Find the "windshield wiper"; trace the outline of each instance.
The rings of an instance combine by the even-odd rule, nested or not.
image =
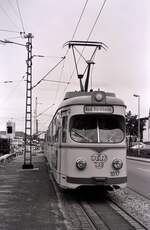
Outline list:
[[[74,129],[70,130],[72,131],[77,135],[85,140],[89,142],[93,142],[91,139],[78,132],[78,131]]]

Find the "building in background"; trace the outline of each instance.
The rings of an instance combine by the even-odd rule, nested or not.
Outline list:
[[[6,137],[12,140],[15,138],[15,122],[9,121],[6,123]]]
[[[146,120],[145,127],[145,129],[143,133],[143,141],[146,142],[150,142],[150,111],[149,109],[149,114]]]
[[[0,156],[7,154],[11,153],[10,152],[10,139],[6,138],[6,136],[0,136]]]

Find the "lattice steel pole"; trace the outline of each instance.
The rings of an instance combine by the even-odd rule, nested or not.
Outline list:
[[[25,36],[26,39],[27,37],[28,41],[26,44],[27,52],[27,71],[26,90],[26,101],[25,120],[25,144],[24,159],[24,163],[22,167],[24,169],[26,169],[33,168],[32,159],[32,39],[33,37],[31,33],[30,33]]]

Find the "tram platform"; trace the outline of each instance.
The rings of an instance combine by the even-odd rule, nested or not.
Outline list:
[[[56,194],[49,176],[47,166],[43,154],[39,154],[33,157],[33,169],[22,169],[23,161],[23,156],[18,156],[10,162],[0,166],[0,230],[44,230],[53,229],[66,230],[65,221]]]

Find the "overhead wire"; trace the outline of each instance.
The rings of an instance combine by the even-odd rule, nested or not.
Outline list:
[[[86,1],[83,8],[80,16],[74,31],[72,36],[71,40],[73,40],[77,31],[82,18],[86,8],[88,1],[89,0],[86,0]],[[60,74],[59,82],[62,82],[61,81],[62,75],[64,70],[65,62],[66,59],[65,60],[64,58],[63,63]],[[58,82],[55,96],[55,98],[56,100],[59,90],[60,83],[59,84]],[[65,92],[67,88],[70,83],[72,77],[71,76],[68,82],[67,81],[67,86],[64,91]],[[67,57],[67,56],[69,49],[70,48],[68,48],[65,54],[65,57]],[[73,74],[72,75],[73,77]]]
[[[42,80],[44,81],[48,81],[52,82],[57,83],[69,84],[69,82],[58,80],[51,80],[47,79],[49,80]]]
[[[79,26],[84,13],[87,6],[89,0],[86,0],[82,10],[79,18],[76,26],[72,36],[71,40],[73,40],[75,36]],[[70,77],[68,82],[70,83],[71,80],[73,76],[75,69],[74,67],[74,70]],[[66,58],[69,50],[69,47],[66,52],[65,56]],[[65,87],[63,94],[64,94],[65,90],[66,91],[69,84]],[[65,62],[64,60],[64,64],[65,66]]]
[[[96,23],[97,23],[100,16],[105,5],[107,0],[104,0],[99,12],[94,23],[90,32],[87,39],[88,42],[90,38],[92,33],[93,33],[94,27],[95,29]]]
[[[89,0],[86,0],[85,4],[84,5],[79,18],[76,26],[72,36],[71,40],[73,40],[75,36],[77,31],[82,18],[86,8],[87,4]],[[70,82],[73,76],[74,72],[74,70],[72,74],[70,77],[68,82]],[[65,56],[66,58],[69,51],[69,48],[68,48],[65,54]],[[64,65],[62,69],[64,70],[65,62],[66,59],[65,58],[63,65]],[[67,86],[64,90],[64,92],[65,92],[68,86],[67,84]],[[63,71],[60,72],[63,74]]]
[[[17,8],[17,6],[15,7],[12,2],[11,0],[7,0],[10,7],[13,13],[16,18],[16,19],[20,21],[20,13],[19,15],[18,17],[18,11],[19,5],[19,3]],[[25,33],[24,32],[20,32],[20,36],[23,36],[21,35]],[[20,10],[19,9],[19,11],[20,11]]]
[[[86,7],[88,2],[88,0],[86,0],[85,4],[82,11],[78,21],[74,32],[71,40],[75,39],[74,38],[80,23],[84,13]]]
[[[83,8],[80,16],[74,31],[72,36],[71,41],[73,40],[77,31],[82,18],[86,8],[87,4],[89,0],[86,0],[86,1]],[[68,48],[66,53],[65,55],[66,57],[69,50],[69,48]]]
[[[25,29],[22,16],[21,14],[21,10],[20,9],[18,0],[16,0],[16,3],[19,15],[22,27],[24,33],[25,33]]]
[[[58,85],[57,83],[57,87],[55,97],[54,97],[55,99],[53,100],[53,104],[48,107],[36,117],[39,117],[40,116],[47,111],[54,105],[55,105],[54,101],[57,97],[58,94],[60,82],[61,82],[62,84],[61,79],[62,73],[64,66],[65,57],[61,57],[62,59],[51,69],[47,72],[48,73],[44,75],[44,77],[33,86],[32,89],[39,85],[42,81],[48,81],[48,80],[45,80],[45,79],[58,65],[62,62],[63,62],[62,69],[61,67],[60,77],[59,81],[55,81],[53,82],[59,83]],[[68,84],[70,83],[68,82],[64,82],[62,83]],[[53,81],[54,80],[50,80],[49,81]]]
[[[34,86],[33,85],[31,89],[33,89],[41,83],[53,70],[66,58],[64,56],[59,62],[46,73]]]
[[[45,110],[38,114],[36,117],[39,117],[40,116],[49,110],[54,104],[51,104],[53,105],[48,106]]]
[[[20,36],[16,36],[18,37],[9,37],[4,40],[6,41],[16,39],[20,39]]]
[[[14,6],[13,5],[11,0],[7,0],[9,5],[10,5],[11,8],[15,16],[18,18],[18,13]]]
[[[73,40],[80,24],[82,18],[86,8],[88,1],[89,0],[86,0],[86,1],[83,8],[80,16],[76,26],[73,34],[72,39]],[[92,34],[97,22],[102,11],[106,2],[106,0],[104,0],[103,4],[97,17],[96,18],[96,19],[87,39],[87,41],[88,41],[91,35]],[[22,26],[23,32],[25,32],[25,30],[22,17],[21,12],[19,6],[18,0],[16,0],[16,2],[18,10],[19,13]],[[48,72],[43,78],[32,87],[32,89],[36,87],[37,85],[41,83],[41,81],[45,79],[53,70],[57,65],[49,71]],[[65,59],[63,59],[63,65],[61,70],[61,74],[63,72],[65,61]],[[71,75],[68,82],[70,83],[73,75],[75,73],[71,73],[73,74]],[[55,99],[57,97],[59,86],[58,87],[56,91],[56,95]],[[11,32],[18,33],[20,32],[15,31],[11,31]],[[68,49],[65,56],[65,58],[68,53],[69,47]],[[65,89],[66,92],[68,85],[68,84],[67,85]],[[61,59],[60,63],[62,61]]]
[[[87,4],[89,0],[86,0],[86,1],[83,8],[80,16],[74,31],[72,36],[71,40],[73,40],[77,31],[82,18],[86,8]],[[69,49],[69,47],[66,52],[65,57],[67,56]]]
[[[20,33],[20,30],[18,31],[4,29],[0,29],[1,33],[2,32],[17,33],[21,35],[19,36],[21,36],[25,34],[25,28],[24,30],[23,20],[21,14],[21,13],[18,1],[16,0],[17,8],[19,15],[18,17],[17,13],[14,8],[12,4],[13,3],[9,1],[11,0],[8,0],[8,2],[13,12],[17,18],[20,18],[18,19],[22,22],[21,23],[23,29],[23,33],[22,30]],[[19,27],[18,26],[10,16],[11,15],[7,13],[5,9],[1,6],[0,7],[4,14],[8,17],[11,22],[18,30]]]
[[[82,18],[86,8],[88,1],[89,0],[86,0],[86,1],[83,8],[80,16],[76,26],[73,34],[71,40],[73,40],[77,31]],[[65,62],[66,59],[65,59],[68,53],[69,49],[69,47],[66,52],[65,57],[63,60],[63,63],[60,74],[59,83],[58,82],[55,96],[55,100],[57,97],[58,93],[61,80],[62,75],[63,73]],[[32,89],[39,85],[52,71],[55,67],[53,68],[49,71],[48,72],[43,78],[32,87]],[[50,108],[48,107],[46,111],[45,110],[41,113],[38,115],[41,115],[45,112]],[[68,82],[67,81],[67,85],[68,87],[68,85],[70,82],[72,77],[71,76]],[[66,86],[65,92],[67,88]],[[59,61],[58,65],[60,63]],[[54,105],[54,104],[55,103],[51,104]]]
[[[101,6],[98,14],[91,29],[89,34],[86,40],[88,42],[92,34],[97,23],[100,16],[105,5],[107,0],[104,0],[102,6]],[[85,47],[83,47],[81,54],[82,56],[85,49]]]
[[[8,18],[14,26],[18,29],[18,27],[11,18],[4,8],[0,5],[0,7],[3,12]]]
[[[21,82],[22,83],[24,80],[24,75],[21,80],[15,81],[4,81],[0,83],[11,83],[20,82],[15,86],[15,90],[13,87],[13,90],[10,91],[8,95],[7,95],[5,100],[7,101],[11,98],[12,98],[13,93],[16,92],[16,88],[18,88]],[[3,12],[9,19],[13,25],[14,26],[18,29],[19,28],[14,21],[2,6],[0,6],[0,8]],[[0,29],[0,32],[5,32],[14,33],[22,35],[22,32],[16,31],[14,30]],[[19,37],[14,37],[10,39],[15,39]],[[7,41],[6,38],[5,41]],[[18,7],[19,9],[19,4]],[[9,3],[10,5],[10,2]]]
[[[15,86],[14,87],[9,93],[5,100],[5,101],[9,101],[7,100],[12,99],[13,92],[14,93],[15,93],[17,88],[18,88],[23,81],[26,81],[24,80],[25,76],[24,75],[21,79],[21,80],[16,81],[12,81],[13,84],[13,82],[17,82],[19,83]]]
[[[61,81],[63,72],[64,70],[65,60],[64,58],[63,64],[61,68],[59,79],[59,82]],[[60,83],[58,83],[57,85],[56,94],[55,92],[55,97],[53,98],[57,99],[58,94],[60,86]],[[66,83],[69,84],[69,82]]]
[[[23,32],[16,31],[14,30],[0,29],[0,32],[6,32],[20,34],[20,36],[24,35],[25,34],[25,30],[23,22],[23,20],[20,9],[19,4],[20,3],[16,0],[17,7],[19,15],[19,19],[20,19],[23,31]],[[24,79],[24,75],[22,78],[22,80],[14,81],[4,81],[4,83],[8,83],[19,82],[16,86],[15,89],[11,90],[11,91],[7,97],[6,99],[8,102],[8,99],[13,98],[9,96],[13,94],[13,92],[16,92],[16,88],[18,88],[18,87],[22,81],[26,81]],[[19,27],[17,25],[4,8],[0,5],[0,8],[3,12],[9,19],[13,25],[14,26],[18,29]],[[16,14],[14,15],[18,17],[12,5],[9,0],[8,1],[8,2],[13,9],[13,12]],[[10,39],[15,39],[19,37],[14,37]],[[6,42],[6,39],[5,40]]]
[[[104,0],[102,6],[101,6],[98,14],[91,29],[89,34],[86,40],[88,42],[90,38],[97,23],[100,16],[105,5],[107,0]],[[84,46],[77,61],[77,65],[79,62],[81,57],[83,57],[83,53],[85,49],[85,48]],[[69,79],[69,83],[70,82],[73,76],[75,69],[76,68],[74,68],[72,73]],[[68,86],[68,84],[65,89],[66,92]]]
[[[20,32],[11,30],[1,29],[0,30],[2,32],[7,32],[20,34]]]

